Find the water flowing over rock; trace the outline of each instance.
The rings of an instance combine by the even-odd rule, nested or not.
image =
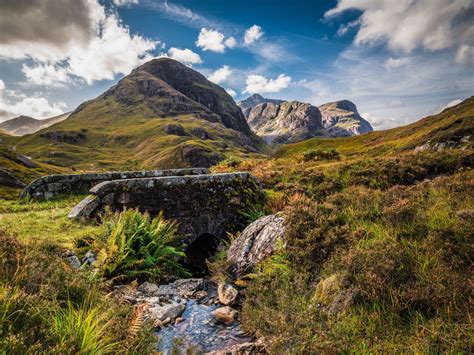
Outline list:
[[[233,241],[228,251],[228,260],[232,263],[231,270],[236,277],[238,277],[250,271],[255,265],[269,256],[275,251],[278,239],[283,237],[285,231],[283,223],[284,221],[283,215],[275,214],[260,218],[249,225],[245,229],[235,241]]]

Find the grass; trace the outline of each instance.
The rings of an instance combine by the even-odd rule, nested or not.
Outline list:
[[[268,339],[271,353],[368,352],[422,353],[457,352],[471,352],[474,346],[468,269],[472,268],[474,228],[474,172],[466,171],[406,186],[397,185],[383,190],[360,185],[347,187],[319,201],[302,195],[290,198],[285,211],[287,226],[285,248],[258,269],[246,291],[242,320],[246,329]]]
[[[69,198],[62,198],[51,201],[22,203],[16,201],[0,200],[0,230],[5,234],[16,238],[23,242],[28,243],[31,241],[42,241],[56,244],[63,247],[73,248],[75,240],[93,236],[100,233],[100,228],[94,225],[86,225],[66,218],[70,211],[84,196],[76,196]]]
[[[41,242],[25,244],[10,236],[0,236],[0,348],[7,353],[147,353],[152,351],[155,340],[148,324],[143,324],[140,332],[132,331],[133,312],[129,305],[119,303],[108,295],[108,290],[95,281],[85,272],[74,271],[60,256],[61,250],[53,244]]]

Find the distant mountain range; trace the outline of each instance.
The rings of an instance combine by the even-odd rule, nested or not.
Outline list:
[[[21,136],[34,133],[42,129],[64,120],[69,116],[70,112],[59,115],[45,119],[37,119],[27,116],[19,116],[0,123],[0,130],[14,136]]]
[[[318,107],[309,104],[296,101],[289,102],[282,100],[265,98],[258,94],[254,95],[238,103],[251,128],[269,144],[291,143],[315,137],[344,137],[361,134],[373,131],[371,124],[360,116],[355,105],[347,99],[322,105]]]

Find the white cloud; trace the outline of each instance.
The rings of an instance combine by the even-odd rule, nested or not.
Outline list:
[[[343,36],[348,33],[350,29],[357,27],[359,24],[360,26],[360,20],[355,20],[350,22],[346,25],[344,25],[344,24],[340,26],[336,34],[338,36]]]
[[[456,63],[461,64],[465,64],[470,66],[474,66],[474,46],[465,45],[461,45],[463,46],[460,46],[456,54],[455,61]]]
[[[4,81],[0,79],[0,91],[4,90],[5,89],[5,85]]]
[[[181,49],[173,47],[169,49],[168,53],[169,57],[178,61],[182,62],[186,64],[198,64],[202,63],[201,57],[196,53],[189,49]]]
[[[37,96],[29,97],[25,95],[12,92],[8,95],[0,95],[0,120],[6,120],[21,115],[25,115],[40,119],[43,118],[47,118],[64,113],[66,106],[63,102],[50,102],[44,97]]]
[[[128,6],[133,4],[137,4],[140,2],[137,0],[113,0],[113,3],[117,6]]]
[[[225,46],[229,48],[233,48],[236,47],[237,43],[236,39],[233,37],[228,37],[224,42]]]
[[[201,47],[204,51],[208,51],[207,50],[219,53],[223,53],[225,51],[225,47],[224,40],[225,36],[218,31],[213,30],[209,30],[206,28],[202,28],[199,34],[196,42],[196,46]]]
[[[66,82],[63,77],[66,73],[70,76],[82,79],[88,84],[105,79],[111,80],[118,74],[127,74],[135,67],[152,58],[152,52],[161,42],[130,34],[129,28],[122,24],[117,14],[108,12],[97,0],[67,0],[64,4],[76,5],[80,2],[83,6],[83,26],[87,27],[87,33],[91,32],[89,36],[81,35],[81,31],[73,31],[68,28],[56,28],[55,32],[67,32],[67,40],[58,39],[52,35],[34,38],[16,36],[10,40],[0,41],[0,58],[21,59],[31,58],[36,63],[32,66],[25,65],[22,70],[35,83],[53,83]],[[42,25],[47,28],[55,17],[59,17],[62,13],[47,13]],[[35,12],[36,8],[25,8],[25,12]],[[28,21],[21,24],[28,29]],[[53,0],[45,0],[53,4],[58,4]],[[41,32],[42,28],[29,28]]]
[[[385,68],[388,70],[398,68],[405,65],[410,63],[412,59],[413,58],[408,57],[405,57],[401,58],[391,58],[387,59],[384,63]]]
[[[455,100],[450,101],[447,105],[442,108],[441,108],[440,112],[446,109],[457,105],[459,104],[464,100],[459,99],[455,99]]]
[[[459,65],[453,65],[452,53],[448,51],[435,55],[420,53],[413,55],[410,64],[401,66],[394,70],[386,70],[384,63],[389,57],[384,53],[374,53],[372,48],[352,46],[341,54],[330,73],[317,71],[305,74],[308,79],[305,83],[292,85],[289,89],[294,90],[299,88],[298,95],[299,100],[317,105],[337,100],[346,99],[353,101],[357,106],[360,112],[370,112],[376,119],[378,129],[385,129],[410,123],[416,121],[425,116],[437,113],[440,107],[454,98],[465,98],[471,96],[474,89],[474,83],[472,79],[472,69],[468,67]],[[399,100],[403,105],[398,105]]]
[[[388,103],[389,108],[390,107],[399,107],[403,106],[403,104],[400,100],[396,99],[393,100]]]
[[[433,51],[451,48],[460,48],[467,45],[472,45],[474,40],[474,23],[471,18],[474,10],[474,0],[406,0],[402,1],[384,0],[371,1],[353,0],[339,0],[336,7],[326,12],[325,17],[329,18],[350,9],[356,9],[362,12],[359,20],[361,24],[354,41],[355,45],[368,44],[374,44],[378,42],[387,42],[390,49],[403,51],[409,53],[419,47],[429,51]]]
[[[195,28],[210,27],[215,27],[219,25],[218,21],[211,20],[207,17],[205,17],[195,12],[190,9],[183,6],[174,4],[166,0],[161,3],[155,3],[149,1],[145,3],[149,8],[157,10],[163,13],[171,19],[185,24]]]
[[[59,86],[64,86],[64,84],[70,81],[69,73],[66,69],[59,66],[55,66],[50,64],[39,64],[35,66],[30,67],[23,63],[22,70],[28,80],[28,81],[36,85]]]
[[[216,84],[219,84],[229,78],[229,77],[232,73],[232,71],[229,66],[225,65],[213,72],[209,75],[208,79]]]
[[[236,91],[231,88],[227,88],[225,89],[228,94],[234,98],[238,95],[237,94]]]
[[[261,27],[257,25],[254,25],[245,31],[244,38],[244,42],[246,45],[250,45],[261,38],[264,34]]]
[[[210,51],[218,53],[224,53],[226,48],[232,48],[236,47],[237,43],[236,38],[232,37],[225,38],[224,34],[218,31],[214,30],[209,30],[203,26],[200,31],[200,32],[196,41],[196,46],[201,48],[205,51]]]
[[[269,79],[263,76],[254,74],[247,76],[246,81],[246,87],[243,93],[248,94],[260,93],[261,94],[278,92],[286,88],[290,85],[291,81],[291,77],[284,74],[280,74],[276,79]]]

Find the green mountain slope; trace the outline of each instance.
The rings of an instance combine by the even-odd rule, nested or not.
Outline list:
[[[139,67],[102,95],[79,106],[66,120],[28,136],[17,139],[14,142],[18,149],[38,161],[59,166],[72,167],[86,170],[164,167],[210,166],[230,156],[245,156],[264,152],[268,149],[263,141],[252,133],[242,113],[230,96],[220,87],[208,81],[205,77],[193,70],[171,59],[161,58],[149,62]]]

